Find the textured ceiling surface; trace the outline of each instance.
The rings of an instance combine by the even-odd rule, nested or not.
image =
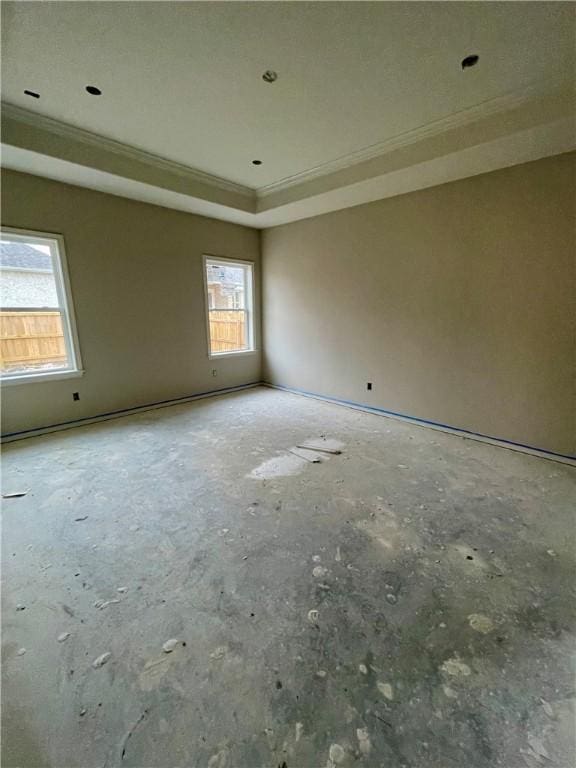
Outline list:
[[[552,85],[571,79],[574,66],[574,7],[572,3],[475,3],[187,2],[4,2],[2,31],[3,99],[7,102],[248,187],[260,188],[322,166],[358,151],[485,102],[529,87],[544,92]],[[463,71],[459,62],[469,53],[481,56],[477,67]],[[261,80],[266,68],[278,71],[278,80],[270,85]],[[88,96],[85,85],[97,85],[103,95]],[[41,94],[38,100],[23,94],[26,88]]]

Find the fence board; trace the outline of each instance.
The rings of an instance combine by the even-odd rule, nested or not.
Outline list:
[[[59,311],[0,311],[0,370],[7,371],[23,368],[31,369],[65,364],[67,359],[61,316]]]
[[[246,310],[223,310],[211,309],[209,312],[209,317],[211,348],[212,353],[219,352],[234,351],[246,349],[246,318],[247,314]]]

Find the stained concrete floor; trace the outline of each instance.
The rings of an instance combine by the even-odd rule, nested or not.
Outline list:
[[[570,663],[575,631],[574,509],[575,468],[279,391],[256,389],[13,443],[4,448],[3,492],[30,489],[26,496],[3,501],[3,766],[67,768],[219,768],[371,766],[386,768],[530,768],[574,765],[574,674]],[[315,465],[285,450],[320,435],[343,443],[343,452]],[[161,646],[171,638],[179,642],[169,654]],[[112,654],[100,668],[92,664],[101,654]]]

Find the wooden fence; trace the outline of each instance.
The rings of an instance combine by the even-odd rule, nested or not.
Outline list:
[[[67,358],[60,311],[13,311],[0,311],[0,366],[2,371],[10,371],[16,369],[32,369],[49,365],[59,366],[65,364]]]
[[[211,353],[246,349],[246,310],[222,310],[210,309],[209,316],[211,347]]]

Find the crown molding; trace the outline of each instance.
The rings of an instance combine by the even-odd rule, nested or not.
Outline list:
[[[226,192],[232,192],[254,202],[255,192],[251,188],[193,168],[117,141],[39,114],[7,102],[1,102],[2,117],[7,118],[58,136],[95,147],[145,165],[180,176],[191,182],[198,182]]]
[[[541,86],[532,85],[520,91],[513,92],[497,97],[402,133],[391,138],[365,147],[273,183],[257,188],[256,195],[258,200],[263,200],[271,196],[297,186],[384,156],[397,150],[446,133],[455,129],[466,127],[485,119],[508,112],[528,105],[544,93],[568,93],[568,86]]]
[[[548,122],[466,147],[452,149],[445,154],[433,157],[346,185],[336,186],[328,190],[323,190],[311,196],[295,196],[293,200],[285,201],[260,212],[256,217],[257,226],[266,229],[393,197],[535,161],[576,150],[576,140],[575,121],[573,117],[567,117],[553,122]]]
[[[433,122],[292,177],[256,190],[221,179],[9,104],[3,107],[2,167],[135,200],[257,228],[263,229],[394,196],[570,151],[576,148],[574,87],[558,84],[547,91],[534,87],[492,100]]]

